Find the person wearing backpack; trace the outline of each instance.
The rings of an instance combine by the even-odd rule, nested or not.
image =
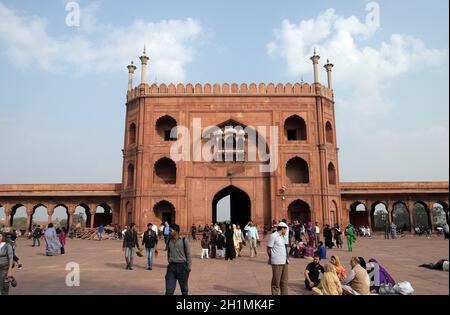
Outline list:
[[[32,247],[35,247],[37,242],[37,246],[40,247],[40,239],[42,235],[42,231],[39,225],[35,226],[32,236],[33,240],[33,244]]]
[[[149,223],[147,226],[148,230],[144,232],[142,244],[143,246],[144,244],[146,249],[148,262],[147,270],[152,270],[153,268],[153,260],[155,249],[156,246],[158,242],[158,238],[156,233],[153,228],[153,224]]]
[[[181,289],[182,295],[188,295],[189,290],[188,287],[188,282],[192,264],[192,260],[189,243],[185,238],[180,236],[180,228],[177,224],[173,224],[170,228],[170,234],[171,238],[168,242],[168,263],[167,272],[165,277],[166,285],[166,295],[174,295],[177,280]]]

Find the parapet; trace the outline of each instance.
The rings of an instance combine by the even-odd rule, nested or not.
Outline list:
[[[257,85],[256,83],[246,84],[245,83],[238,85],[237,83],[229,84],[228,83],[222,84],[188,84],[179,84],[159,84],[161,85],[154,84],[150,85],[146,84],[142,84],[127,92],[127,102],[140,97],[174,97],[203,96],[207,97],[240,96],[322,96],[331,100],[334,99],[333,91],[320,84],[297,83],[293,84],[289,83],[276,85],[272,83],[267,84],[261,83]]]

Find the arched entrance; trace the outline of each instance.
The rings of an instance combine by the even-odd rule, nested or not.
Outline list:
[[[441,202],[438,202],[433,205],[433,213],[434,221],[433,223],[435,228],[439,227],[443,227],[448,221],[448,207],[445,203]]]
[[[175,214],[175,208],[173,204],[165,200],[159,202],[155,205],[153,209],[156,217],[161,220],[161,221],[163,225],[166,221],[170,224],[174,224],[176,219]]]
[[[90,225],[90,214],[89,207],[85,204],[79,204],[75,209],[73,220],[74,227],[78,227],[85,228]]]
[[[52,217],[52,222],[56,228],[63,228],[63,227],[67,229],[69,228],[69,218],[70,216],[69,211],[67,206],[63,204],[60,204],[54,208],[54,211]]]
[[[48,207],[42,204],[37,204],[39,205],[34,206],[31,215],[30,226],[28,227],[31,231],[32,226],[34,225],[38,225],[42,227],[47,227],[48,221]]]
[[[101,225],[106,226],[111,224],[112,222],[112,211],[111,207],[107,204],[104,203],[97,206],[94,218],[94,228],[98,227]]]
[[[224,222],[229,222],[233,224],[239,224],[242,228],[246,226],[249,221],[251,221],[251,201],[248,195],[240,189],[234,186],[229,186],[216,194],[212,203],[212,212],[213,223]]]
[[[383,203],[379,202],[374,204],[371,212],[372,220],[372,229],[375,231],[381,231],[385,229],[387,224],[388,224],[389,218],[389,214],[386,205]]]
[[[307,223],[311,221],[311,213],[310,206],[305,202],[301,200],[296,200],[289,205],[288,210],[288,217],[290,222],[298,221],[301,224]]]
[[[25,230],[27,229],[27,211],[24,205],[20,204],[16,204],[18,205],[13,206],[11,210],[10,219],[10,226],[14,228],[14,229]]]
[[[6,212],[4,207],[0,204],[0,228],[6,225]]]
[[[427,228],[431,226],[429,218],[428,211],[427,207],[422,202],[418,202],[414,205],[413,212],[413,227],[423,227]]]
[[[365,205],[361,202],[358,201],[353,203],[350,207],[350,222],[354,227],[368,226],[369,224],[368,216],[368,212]]]
[[[392,220],[398,228],[403,230],[404,231],[410,231],[411,226],[409,212],[405,204],[401,203],[396,203],[393,208],[392,215]]]

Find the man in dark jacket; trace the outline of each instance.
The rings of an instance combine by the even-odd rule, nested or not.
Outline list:
[[[133,267],[134,255],[136,252],[136,247],[139,251],[141,250],[139,246],[138,237],[138,235],[136,229],[136,224],[132,223],[130,227],[125,234],[123,244],[123,249],[125,256],[127,266],[126,267],[127,270],[133,270]]]
[[[40,247],[40,239],[42,235],[42,231],[39,225],[35,226],[33,231],[32,233],[33,243],[32,247],[35,247],[37,242],[38,247]]]
[[[147,230],[144,234],[142,243],[143,247],[145,244],[146,252],[147,252],[148,264],[147,270],[152,270],[154,253],[155,252],[155,248],[158,242],[158,238],[156,232],[152,229],[154,224],[150,223],[147,226]]]

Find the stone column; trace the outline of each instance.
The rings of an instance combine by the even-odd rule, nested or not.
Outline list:
[[[30,227],[32,218],[32,214],[33,210],[31,209],[27,209],[27,220],[26,231],[27,233],[30,232]]]
[[[5,216],[5,226],[8,227],[10,226],[11,210],[10,206],[9,204],[5,204],[4,206]]]
[[[52,217],[54,213],[54,210],[52,206],[50,206],[47,208],[48,218],[48,224],[52,223]]]
[[[96,212],[96,208],[98,208],[94,205],[90,205],[90,214],[91,214],[89,226],[91,227],[89,228],[94,228],[94,221]]]
[[[328,88],[331,90],[333,89],[332,74],[332,70],[334,66],[335,65],[331,64],[329,60],[327,60],[327,64],[323,67],[326,69],[327,73],[328,84]]]
[[[433,210],[434,202],[430,201],[428,202],[427,203],[428,211],[428,215],[430,224],[430,228],[431,227],[433,231],[435,227],[434,220],[434,215]]]
[[[72,205],[70,205],[68,211],[69,218],[68,223],[69,230],[72,226],[74,221],[74,217],[76,206]]]
[[[410,224],[413,229],[414,229],[414,217],[413,215],[415,202],[411,200],[410,199],[407,203],[408,211],[410,219]]]

